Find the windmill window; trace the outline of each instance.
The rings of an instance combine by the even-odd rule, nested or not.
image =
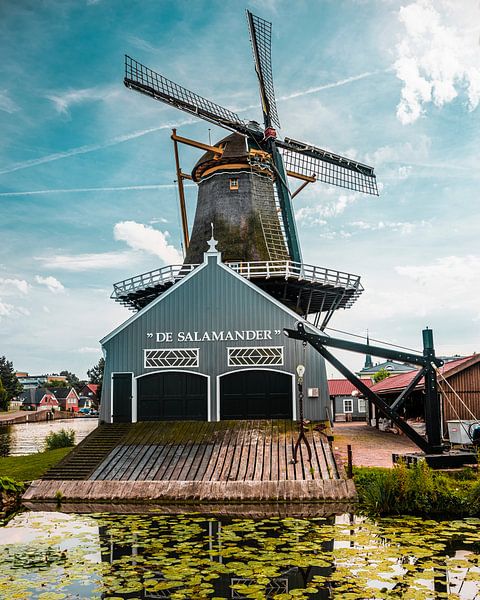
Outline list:
[[[231,178],[229,179],[230,185],[230,190],[238,190],[239,188],[239,182],[238,178]]]

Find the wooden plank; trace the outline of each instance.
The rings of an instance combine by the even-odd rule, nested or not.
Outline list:
[[[128,452],[131,450],[131,446],[123,444],[120,446],[121,450],[115,457],[113,461],[104,472],[101,477],[101,480],[113,480],[115,475],[118,471],[119,467],[124,461],[126,456],[128,456]]]
[[[220,428],[214,438],[213,448],[211,454],[211,458],[205,471],[203,478],[204,481],[211,481],[215,474],[222,450],[223,445],[226,444],[228,445],[228,433],[227,429],[222,430]]]
[[[261,480],[266,481],[270,480],[271,476],[271,463],[272,441],[272,435],[273,421],[266,421],[264,428],[265,432],[264,443],[263,462],[262,467]]]
[[[123,452],[123,446],[116,446],[98,466],[95,470],[90,477],[90,479],[95,480],[99,480],[103,479],[104,473],[110,469],[112,465],[112,461],[114,461],[116,456],[121,452]]]
[[[206,442],[203,446],[203,453],[200,459],[200,461],[194,473],[192,473],[192,478],[196,481],[204,481],[206,472],[209,465],[212,460],[212,455],[214,448],[214,444]]]
[[[182,471],[181,477],[182,479],[194,481],[196,477],[196,474],[200,466],[205,453],[207,444],[214,430],[210,425],[210,423],[205,423],[205,425],[199,434],[197,442],[197,450],[194,455],[188,466],[188,470]]]
[[[323,446],[323,442],[322,437],[320,433],[316,432],[317,434],[313,436],[314,448],[318,471],[318,476],[322,479],[329,479],[329,474],[325,457]]]
[[[234,458],[236,453],[238,453],[238,446],[240,443],[240,439],[243,422],[239,420],[235,425],[235,427],[231,433],[231,437],[229,441],[229,445],[226,453],[224,463],[220,474],[219,479],[223,481],[228,481],[230,477],[234,463]],[[241,444],[240,449],[241,451]]]
[[[257,421],[257,426],[256,428],[258,432],[257,451],[255,460],[254,471],[252,478],[253,481],[261,481],[262,477],[263,467],[265,448],[265,432],[264,421]]]
[[[139,472],[147,462],[157,445],[155,442],[158,438],[159,431],[163,432],[165,424],[161,421],[155,428],[152,423],[148,423],[149,427],[144,427],[143,431],[139,428],[142,434],[140,439],[138,441],[143,447],[143,451],[141,451],[136,459],[131,461],[130,465],[128,467],[124,472],[121,478],[126,479],[136,480]]]
[[[210,479],[212,481],[217,481],[221,480],[221,476],[224,468],[226,459],[232,439],[234,430],[234,426],[225,431],[225,434],[223,442],[218,452],[218,457],[216,465]]]
[[[332,449],[330,445],[327,440],[327,442],[322,442],[322,444],[327,465],[329,474],[331,479],[338,479],[339,476],[335,460]]]
[[[285,439],[285,448],[286,454],[287,468],[288,480],[292,481],[296,481],[296,466],[293,462],[293,451],[294,447],[293,432],[292,434],[293,428],[289,428],[286,424]]]
[[[243,421],[238,447],[233,459],[234,463],[234,467],[230,475],[230,480],[241,481],[244,479],[248,464],[248,457],[250,450],[250,443],[249,445],[250,435],[251,421],[247,420]]]
[[[161,481],[160,480],[169,479],[166,477],[166,473],[171,471],[174,466],[173,462],[178,451],[183,444],[173,442],[165,444],[164,449],[159,456],[155,464],[152,465],[151,469],[146,476],[149,480]],[[178,436],[181,440],[185,434],[188,426],[185,421],[180,427],[178,432]]]
[[[258,431],[258,423],[255,421],[251,421],[247,441],[249,447],[248,452],[244,478],[242,479],[245,481],[252,481],[254,476],[255,468],[257,457],[259,436]]]

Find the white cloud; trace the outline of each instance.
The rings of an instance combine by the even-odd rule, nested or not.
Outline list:
[[[432,103],[438,107],[450,102],[461,93],[465,95],[469,110],[474,110],[480,101],[480,73],[478,49],[480,7],[477,0],[464,0],[457,2],[450,0],[417,0],[399,9],[398,17],[405,29],[405,35],[397,47],[397,59],[394,65],[397,77],[403,82],[400,102],[397,107],[397,117],[403,124],[412,123],[424,113],[426,105]]]
[[[36,257],[36,260],[41,261],[44,267],[51,269],[58,269],[77,272],[99,269],[122,267],[131,265],[134,261],[134,256],[129,252],[106,252],[102,253],[89,253],[74,255],[57,255],[49,257]]]
[[[326,218],[336,217],[344,212],[348,206],[356,202],[359,196],[356,192],[349,194],[342,194],[333,200],[323,204],[319,204],[315,206],[305,207],[299,209],[294,213],[298,222],[307,225],[326,225]]]
[[[169,232],[162,232],[151,227],[134,221],[124,221],[116,224],[114,228],[114,236],[116,240],[125,241],[131,248],[149,253],[158,257],[166,264],[182,264],[183,258],[176,248],[168,243],[167,239],[169,236]]]
[[[0,90],[0,111],[6,112],[11,114],[19,110],[19,108],[13,101],[9,96],[7,90]]]
[[[360,220],[349,223],[349,226],[359,230],[370,231],[379,231],[386,230],[390,232],[398,232],[404,235],[414,232],[416,229],[430,226],[430,222],[423,220],[416,222],[408,222],[398,221],[400,222],[388,221],[368,222]]]
[[[35,279],[38,284],[46,286],[51,292],[56,294],[59,293],[64,293],[65,289],[62,283],[53,276],[41,277],[43,276],[36,276]]]
[[[78,349],[77,352],[81,354],[96,354],[101,353],[101,348],[99,347],[93,347],[85,346]]]
[[[26,316],[30,315],[30,311],[27,308],[13,305],[8,303],[3,302],[0,298],[0,319],[3,317],[11,317]]]
[[[24,295],[28,293],[30,286],[27,281],[19,279],[7,278],[0,278],[0,293],[4,295],[11,295],[15,294],[19,292]]]
[[[14,310],[14,306],[10,304],[0,301],[0,317],[8,316],[11,315]]]
[[[431,139],[426,135],[422,134],[415,137],[414,141],[390,145],[382,146],[370,154],[366,154],[366,159],[369,164],[373,164],[377,167],[384,164],[393,163],[410,163],[428,158],[431,146]]]
[[[68,114],[71,106],[86,102],[99,101],[105,101],[119,94],[118,87],[103,87],[87,88],[75,90],[70,90],[46,95],[46,97],[53,102],[57,111],[61,114]]]
[[[425,314],[432,314],[436,311],[445,311],[450,317],[454,311],[468,319],[476,320],[480,319],[480,310],[478,302],[480,295],[480,256],[472,255],[464,256],[448,256],[439,258],[431,264],[399,266],[395,267],[395,271],[405,279],[402,288],[404,295],[403,307],[397,303],[397,312],[412,310]],[[408,294],[408,302],[404,301]]]

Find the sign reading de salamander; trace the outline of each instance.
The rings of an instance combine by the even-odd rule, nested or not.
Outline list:
[[[196,331],[192,332],[181,331],[175,332],[165,332],[147,333],[147,338],[154,338],[157,343],[182,342],[210,342],[233,341],[244,341],[267,340],[272,340],[273,336],[280,335],[281,330],[235,330],[233,331],[210,331],[200,332]]]

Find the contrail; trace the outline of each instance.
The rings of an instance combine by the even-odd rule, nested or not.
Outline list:
[[[78,155],[83,154],[113,146],[157,131],[178,127],[195,123],[195,120],[190,119],[181,122],[166,124],[156,127],[137,131],[127,134],[115,137],[105,142],[98,144],[85,145],[62,152],[55,153],[42,157],[25,161],[4,169],[0,170],[0,175],[6,174],[47,163]],[[331,83],[300,91],[279,97],[277,101],[283,101],[316,93],[320,91],[337,87],[381,73],[390,71],[393,68],[389,67],[388,69],[367,72]],[[235,109],[238,112],[243,112],[249,109],[258,107],[256,105],[249,106]]]
[[[177,188],[176,184],[158,184],[136,185],[129,186],[107,187],[76,188],[54,189],[39,190],[16,192],[1,192],[0,197],[16,197],[40,195],[52,194],[73,193],[102,192],[142,190],[151,190],[169,188]],[[187,184],[183,187],[193,187],[193,184]]]
[[[378,70],[370,72],[365,72],[358,75],[347,78],[334,82],[315,87],[285,95],[278,98],[278,101],[282,101],[305,96],[311,94],[328,89],[339,87],[380,73],[384,73],[393,70],[390,66],[388,69]]]
[[[2,170],[0,170],[0,175],[43,164],[59,160],[73,156],[83,154],[113,146],[157,131],[178,127],[185,125],[194,123],[194,120],[191,119],[181,122],[166,124],[160,126],[147,129],[141,130],[115,137],[102,143],[98,144],[85,145],[62,152],[52,154],[42,157],[25,161]]]
[[[338,87],[382,73],[391,71],[394,68],[390,67],[383,70],[378,70],[370,72],[365,72],[358,75],[347,78],[330,83],[285,95],[276,98],[277,102],[284,101],[316,93],[324,90]],[[255,109],[259,107],[259,103],[232,109],[236,112],[240,113],[251,109]]]

